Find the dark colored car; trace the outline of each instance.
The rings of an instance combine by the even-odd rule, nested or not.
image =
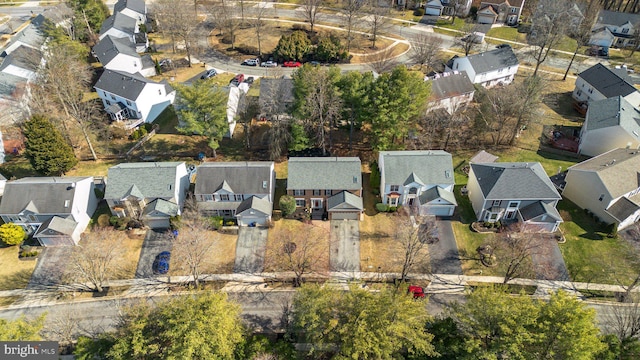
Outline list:
[[[298,61],[286,61],[283,63],[283,67],[300,67],[302,64]]]
[[[156,257],[153,264],[153,273],[156,274],[167,274],[169,270],[169,266],[171,255],[172,254],[168,251],[164,251],[159,254]]]
[[[499,45],[498,45],[495,47],[499,49],[504,48],[511,47],[511,45],[507,44],[501,44]]]
[[[253,84],[255,79],[253,79],[255,78],[250,76],[245,79],[244,78],[244,82],[250,85]]]
[[[208,70],[202,75],[200,79],[208,79],[217,75],[217,71],[215,69],[212,69]]]
[[[244,74],[237,74],[230,82],[230,84],[233,85],[237,86],[244,81]]]
[[[321,63],[318,61],[314,61],[316,60],[309,62],[310,65],[315,66],[321,66]]]
[[[418,286],[409,286],[408,289],[408,293],[409,293],[413,294],[413,298],[416,299],[420,298],[424,298],[425,296],[423,288]]]

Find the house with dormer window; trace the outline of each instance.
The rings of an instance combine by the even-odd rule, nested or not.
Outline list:
[[[467,188],[469,197],[478,221],[489,222],[518,222],[522,224],[522,230],[529,231],[554,232],[563,220],[556,208],[557,203],[562,198],[540,164],[536,163],[471,163]]]
[[[477,22],[480,24],[488,24],[503,23],[510,26],[517,25],[521,15],[525,0],[482,0],[477,13]]]
[[[93,52],[105,69],[129,73],[131,74],[138,73],[146,77],[152,76],[156,75],[155,63],[149,54],[141,56],[137,53],[133,44],[126,39],[121,38],[117,38],[107,35],[93,47]]]
[[[410,207],[416,214],[425,215],[452,216],[457,205],[453,192],[454,178],[451,154],[441,150],[425,150],[423,151],[383,151],[379,152],[378,164],[381,179],[380,184],[380,192],[383,203],[392,206],[403,206]]]
[[[189,176],[184,162],[142,162],[140,163],[121,163],[108,169],[107,183],[104,198],[109,206],[113,216],[138,219],[151,228],[170,228],[170,218],[181,214],[189,187]]]
[[[146,4],[144,0],[119,0],[114,4],[113,13],[121,13],[125,15],[135,19],[139,25],[146,24],[147,22],[147,9]]]
[[[103,23],[100,30],[99,40],[101,40],[108,35],[117,38],[123,38],[135,45],[135,48],[138,53],[142,53],[146,51],[149,45],[147,34],[140,30],[140,25],[137,19],[116,11],[115,13],[106,19]]]
[[[197,167],[197,176],[194,194],[199,212],[205,216],[220,216],[226,218],[236,218],[239,226],[252,225],[265,225],[271,218],[274,198],[275,184],[275,171],[273,162],[253,161],[255,162],[218,162],[204,163]]]
[[[455,56],[446,63],[445,72],[465,72],[473,84],[479,84],[486,88],[490,88],[499,85],[509,85],[514,79],[519,67],[519,61],[513,50],[510,46],[494,49],[480,53],[462,57]]]
[[[12,223],[22,226],[28,235],[32,236],[43,246],[55,246],[76,245],[89,223],[98,203],[94,190],[94,177],[29,177],[7,182],[0,203],[0,216],[4,223]]]
[[[592,29],[592,33],[589,44],[604,47],[617,47],[619,48],[632,47],[640,48],[640,44],[636,44],[635,32],[640,29],[640,14],[624,12],[619,12],[607,10],[601,10],[598,14],[596,21]]]

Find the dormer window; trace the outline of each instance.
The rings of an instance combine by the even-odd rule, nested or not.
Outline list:
[[[64,207],[67,208],[68,208],[70,204],[70,200],[65,200],[64,203]]]
[[[172,190],[172,184],[169,184],[168,186],[168,190]]]

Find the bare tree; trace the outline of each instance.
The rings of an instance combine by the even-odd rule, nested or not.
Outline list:
[[[159,0],[154,3],[154,7],[159,30],[164,33],[169,35],[172,41],[174,53],[178,43],[185,49],[190,68],[192,66],[191,57],[197,50],[196,31],[199,21],[196,14],[186,7],[182,1],[178,0]]]
[[[358,24],[359,17],[358,17],[361,11],[364,6],[364,2],[359,0],[344,0],[340,9],[343,16],[344,25],[346,32],[346,51],[350,53],[351,45],[353,38],[353,32],[356,28]]]
[[[262,35],[265,30],[267,23],[264,19],[268,13],[269,9],[266,5],[266,3],[258,3],[255,11],[253,14],[254,16],[250,23],[254,30],[256,35],[258,54],[262,56]]]
[[[258,116],[260,111],[258,97],[254,96],[242,96],[241,98],[244,103],[239,113],[238,120],[242,124],[244,132],[245,140],[245,146],[248,150],[251,146],[251,138],[252,124],[253,120]]]
[[[283,228],[270,237],[265,256],[265,268],[292,272],[294,276],[293,283],[294,287],[298,287],[302,285],[303,277],[308,274],[314,274],[324,273],[328,270],[329,254],[329,245],[326,234],[319,228],[304,223],[301,227],[295,228]]]
[[[466,5],[467,1],[465,0],[451,0],[449,4],[449,9],[451,17],[451,24],[454,24],[455,22],[456,17],[462,10]]]
[[[74,248],[69,260],[68,276],[71,280],[92,291],[102,292],[106,283],[114,276],[119,269],[115,269],[114,262],[123,255],[123,250],[120,245],[121,241],[121,234],[111,228],[94,228],[92,231],[84,235],[80,243]]]
[[[507,232],[497,236],[491,245],[497,266],[501,273],[504,277],[503,284],[506,284],[514,278],[522,277],[526,277],[534,275],[530,262],[531,256],[540,246],[540,239],[536,234]]]
[[[423,267],[428,266],[429,260],[426,249],[429,243],[437,240],[437,230],[435,217],[410,216],[410,212],[403,208],[403,213],[400,218],[396,221],[396,233],[394,240],[398,247],[402,249],[400,280],[403,281],[407,279],[408,274],[418,266]]]
[[[216,232],[212,232],[206,219],[202,218],[196,210],[190,209],[182,213],[178,236],[173,238],[173,258],[179,269],[186,271],[193,279],[193,283],[196,288],[200,286],[201,275],[205,273],[209,268],[209,255],[219,239]],[[174,237],[173,234],[168,234],[166,236]]]
[[[60,3],[55,6],[48,9],[47,14],[47,19],[51,21],[48,26],[51,26],[61,28],[70,40],[75,40],[75,30],[73,24],[74,10],[64,3]]]
[[[218,0],[211,4],[210,13],[213,17],[216,25],[219,28],[223,38],[228,37],[233,50],[235,47],[235,39],[237,31],[240,28],[241,20],[238,14],[238,10],[235,4],[228,1]]]
[[[68,347],[72,345],[79,334],[78,320],[76,317],[77,312],[68,308],[62,310],[52,315],[47,317],[43,329],[43,338],[53,341],[58,341],[61,346]]]
[[[634,55],[640,45],[640,23],[639,23],[634,26],[635,29],[632,36],[632,41],[631,50],[628,56],[626,57],[630,58]]]
[[[582,19],[576,28],[573,37],[576,41],[576,47],[569,64],[563,76],[563,82],[567,77],[569,72],[577,54],[581,47],[587,45],[590,39],[592,32],[591,30],[595,23],[600,8],[597,0],[586,0]]]
[[[438,54],[442,45],[443,41],[439,36],[426,33],[420,33],[412,38],[410,42],[412,49],[411,58],[422,67],[422,66],[426,65],[428,69],[432,68],[437,59]]]
[[[387,48],[382,50],[377,51],[372,54],[366,56],[367,61],[369,65],[376,73],[380,74],[385,72],[389,72],[395,68],[397,64],[396,59],[393,53],[393,48]]]
[[[317,22],[319,18],[322,7],[322,0],[303,0],[300,6],[300,10],[305,20],[309,22],[310,26],[310,31],[313,35],[314,31],[314,27]]]
[[[389,8],[385,7],[379,7],[376,0],[369,0],[368,6],[368,10],[367,21],[369,26],[370,38],[372,42],[371,49],[377,49],[376,44],[377,38],[381,33],[385,31],[390,24],[389,12]]]
[[[475,33],[477,29],[477,24],[466,22],[461,29],[461,35],[458,39],[465,53],[465,56],[468,56],[471,51],[479,45],[477,41]]]

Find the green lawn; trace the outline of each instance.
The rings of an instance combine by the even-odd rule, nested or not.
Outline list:
[[[624,240],[607,237],[607,228],[599,225],[581,209],[566,199],[559,203],[557,207],[565,221],[560,227],[566,239],[566,243],[559,245],[570,275],[574,281],[608,283],[627,283],[633,274],[633,263],[636,257],[635,253]]]
[[[493,37],[506,40],[511,41],[526,43],[526,34],[518,32],[518,28],[506,27],[496,27],[491,29],[487,32],[486,36]]]
[[[177,134],[177,130],[176,128],[178,124],[178,119],[173,106],[168,106],[158,117],[153,123],[159,127],[156,133],[159,134]]]
[[[0,173],[8,179],[10,179],[13,177],[17,178],[21,178],[31,176],[37,176],[39,175],[33,168],[28,160],[23,156],[18,156],[16,157],[9,155],[5,159],[5,163],[0,166]]]
[[[464,26],[466,22],[465,20],[460,18],[456,18],[453,24],[451,24],[451,21],[447,19],[438,19],[435,26],[440,27],[456,30],[461,30]]]
[[[578,158],[566,157],[554,154],[520,149],[516,148],[504,151],[490,152],[499,157],[498,162],[540,162],[547,174],[552,175],[556,174],[561,167],[563,172],[570,166],[574,165],[580,161]]]

